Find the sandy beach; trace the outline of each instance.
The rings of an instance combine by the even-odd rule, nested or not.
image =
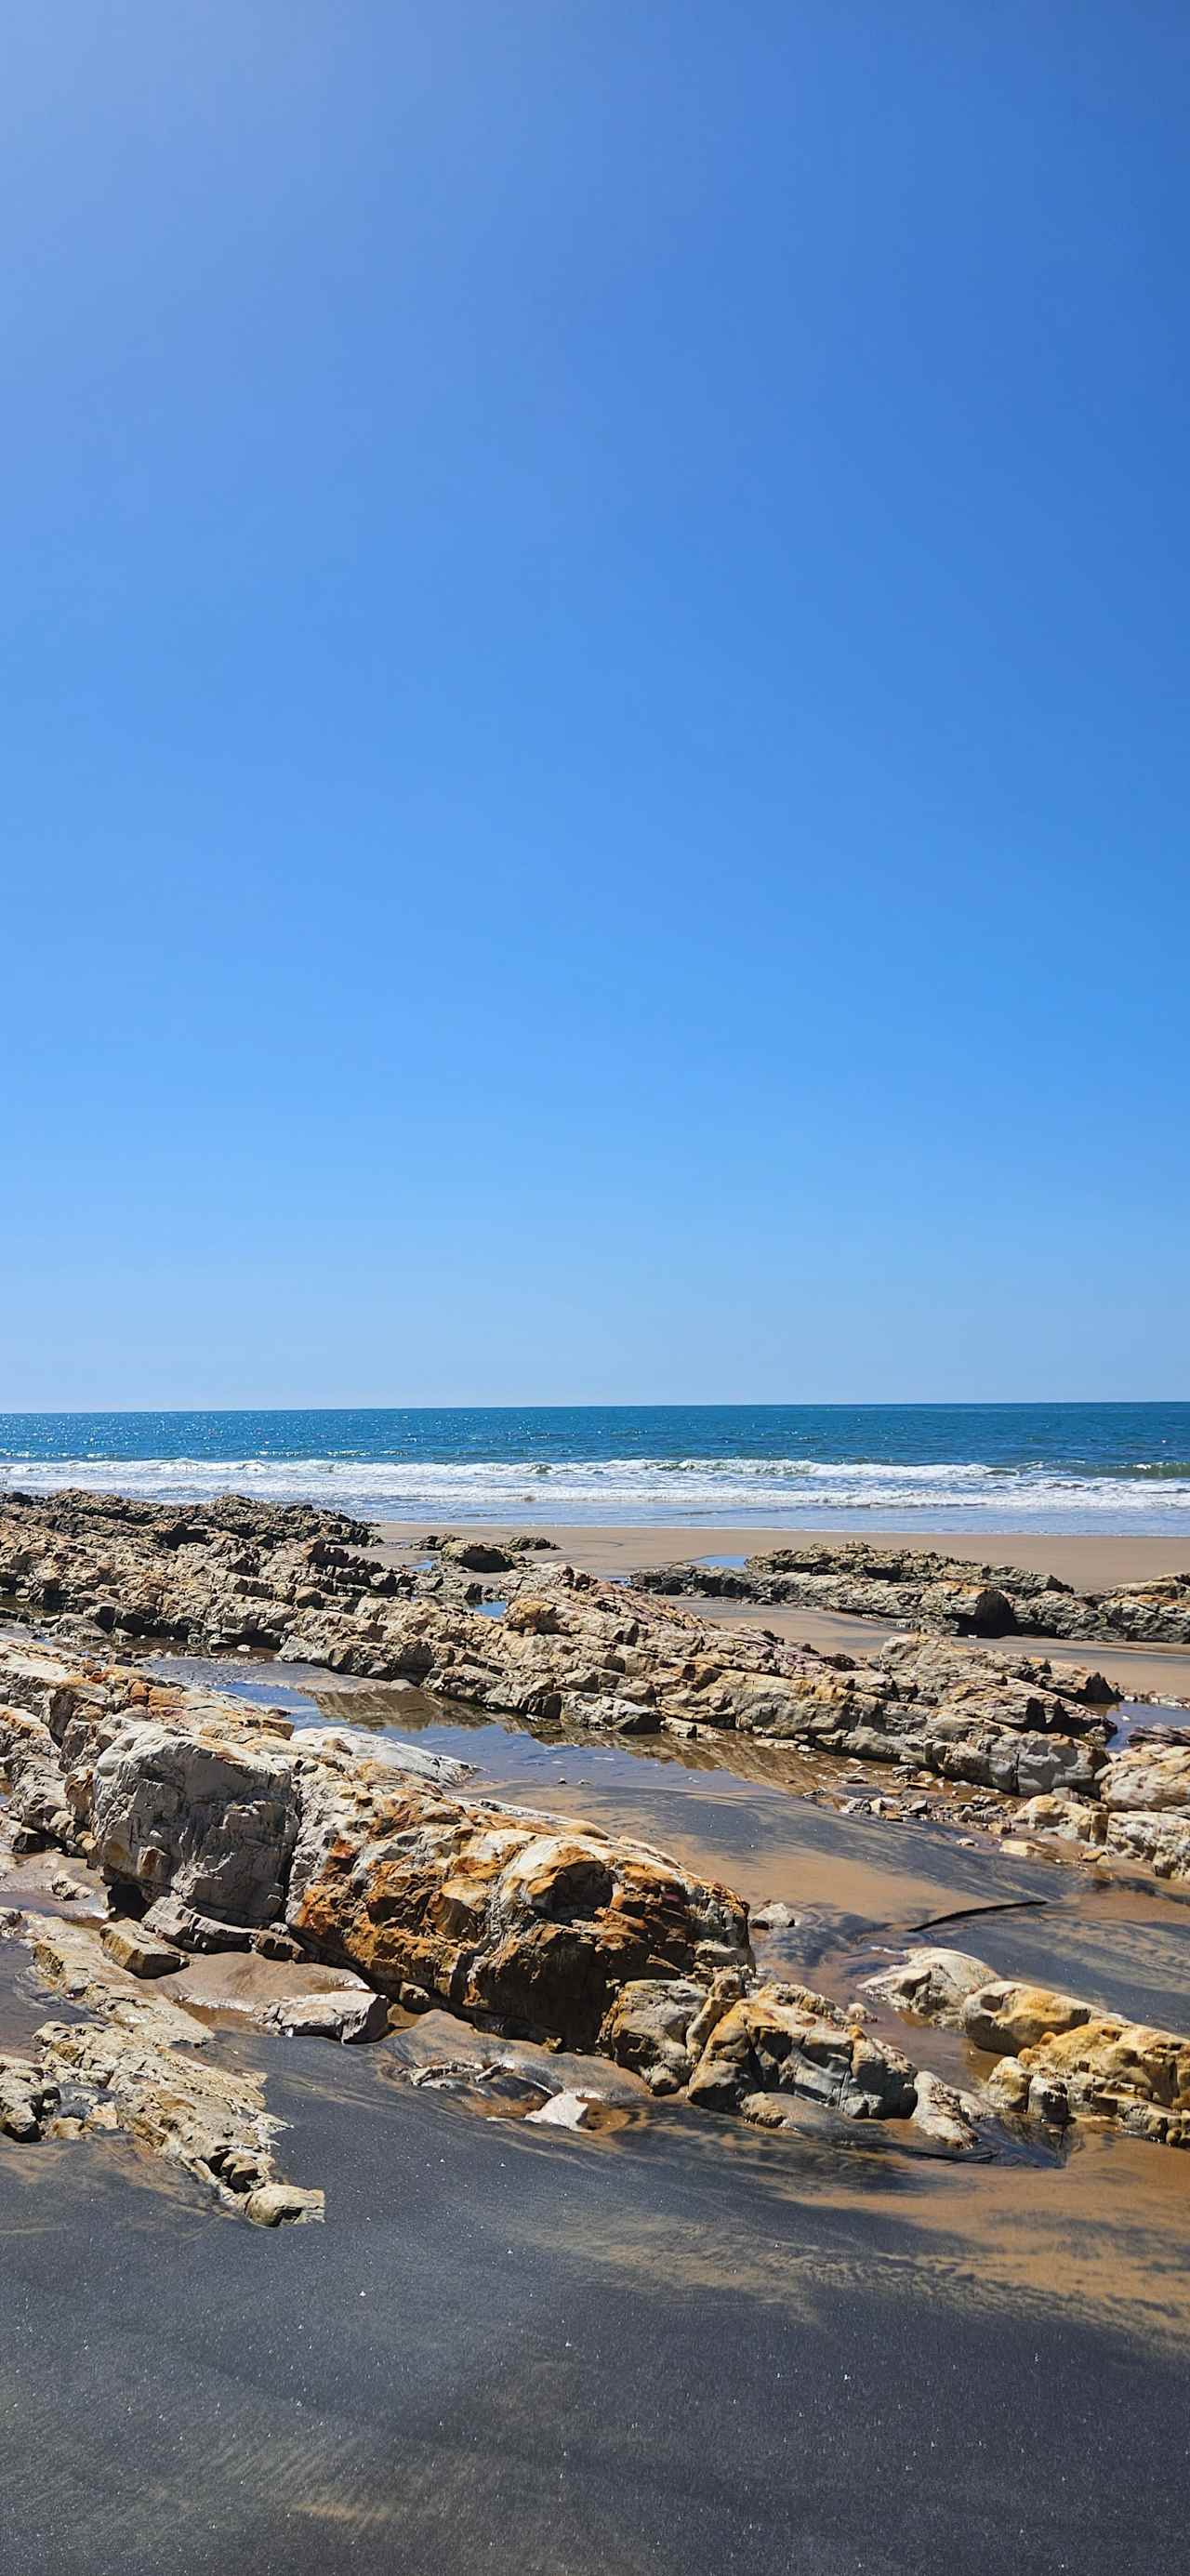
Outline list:
[[[1053,1535],[909,1530],[868,1534],[851,1529],[839,1534],[843,1540],[860,1537],[875,1550],[927,1549],[974,1563],[1003,1564],[1049,1573],[1081,1589],[1104,1589],[1127,1580],[1137,1581],[1184,1570],[1190,1561],[1190,1539],[1104,1534]],[[515,1521],[466,1523],[466,1536],[499,1539],[536,1530],[550,1537],[569,1561],[595,1572],[616,1572],[714,1556],[742,1557],[787,1545],[799,1535],[827,1539],[832,1534],[818,1527],[807,1533],[796,1522],[764,1525],[575,1525],[525,1517]],[[424,1517],[418,1521],[383,1521],[377,1525],[382,1546],[405,1554],[432,1526]]]
[[[55,2172],[55,2150],[0,2148],[7,2294],[0,2326],[5,2563],[29,2576],[247,2576],[453,2576],[472,2562],[534,2576],[685,2576],[698,2567],[734,2576],[919,2576],[998,2576],[1007,2561],[1026,2576],[1105,2576],[1164,2563],[1183,2488],[1188,2275],[1162,2156],[1140,2146],[1091,2147],[1071,2169],[900,2168],[862,2136],[849,2156],[747,2134],[730,2147],[664,2113],[604,2146],[476,2118],[443,2098],[382,2083],[367,2053],[276,2042],[270,2089],[297,2171],[336,2174],[330,2224],[266,2237],[210,2215],[193,2194],[147,2188],[101,2150]]]

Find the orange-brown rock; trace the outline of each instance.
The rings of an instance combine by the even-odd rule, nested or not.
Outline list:
[[[293,1866],[287,1921],[307,1949],[354,1967],[382,1991],[398,1997],[409,1987],[465,2013],[487,2014],[532,2034],[558,2037],[578,2048],[594,2046],[611,1997],[631,1978],[678,1975],[699,1966],[707,1976],[723,1960],[748,1958],[746,1909],[724,1888],[699,1880],[644,1846],[476,1802],[464,1802],[408,1786],[375,1797],[364,1842],[344,1829],[337,1800],[304,1824]]]
[[[451,1793],[431,1779],[435,1758],[340,1729],[278,1730],[241,1705],[208,1694],[135,1692],[121,1667],[74,1676],[48,1650],[24,1654],[25,1709],[0,1714],[0,1757],[16,1790],[33,1778],[47,1824],[68,1847],[87,1852],[110,1879],[145,1898],[178,1900],[167,1920],[286,1925],[307,1953],[354,1969],[383,1995],[436,1999],[540,2034],[592,2046],[611,1997],[628,1978],[702,1973],[749,1958],[746,1909],[735,1897],[641,1844]],[[453,1782],[461,1765],[437,1764]]]
[[[1172,2145],[1190,2147],[1190,2038],[1105,2012],[1093,2002],[1025,1982],[995,1976],[982,1962],[966,1954],[920,1949],[870,1982],[870,1989],[916,2017],[956,2023],[973,2045],[1000,2058],[986,2090],[992,2105],[1062,2126],[1072,2119],[1102,2118],[1132,2134]]]

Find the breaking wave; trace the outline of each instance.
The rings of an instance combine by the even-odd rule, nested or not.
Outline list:
[[[1105,1529],[1111,1524],[1138,1532],[1190,1531],[1190,1461],[1138,1462],[1101,1474],[1050,1464],[1014,1468],[984,1463],[899,1463],[754,1457],[626,1457],[441,1461],[351,1453],[222,1457],[20,1456],[12,1448],[0,1458],[0,1488],[45,1494],[68,1486],[181,1503],[239,1491],[267,1501],[306,1500],[384,1520],[526,1519],[535,1523],[787,1521],[804,1525]]]

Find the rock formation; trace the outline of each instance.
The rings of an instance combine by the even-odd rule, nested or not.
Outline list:
[[[958,2028],[973,2046],[998,2058],[985,2098],[1002,2111],[1029,2117],[1059,2130],[1075,2120],[1095,2119],[1115,2125],[1127,2134],[1172,2146],[1190,2147],[1190,2038],[1130,2021],[1075,1996],[996,1976],[979,1958],[947,1950],[919,1949],[869,1981],[866,1991],[912,2017]]]
[[[824,1654],[725,1626],[528,1549],[448,1548],[428,1568],[392,1569],[365,1554],[358,1523],[236,1502],[182,1511],[68,1495],[0,1508],[0,1581],[10,1608],[55,1638],[0,1637],[0,1837],[19,1855],[49,1847],[72,1858],[60,1895],[84,1920],[0,1915],[0,1934],[29,1944],[36,1973],[81,2017],[43,2025],[28,2056],[0,2059],[0,2127],[17,2139],[117,2128],[208,2182],[223,2202],[266,2224],[318,2214],[319,2199],[280,2178],[260,2079],[223,2066],[200,2017],[225,1984],[262,2029],[376,2041],[400,2014],[442,2012],[504,2051],[465,2077],[490,2089],[523,2081],[506,2052],[519,2047],[614,2063],[625,2086],[774,2129],[819,2120],[874,2121],[953,2153],[987,2152],[992,2106],[1048,2125],[1101,2116],[1143,2137],[1188,2142],[1190,2043],[1000,1979],[963,1953],[916,1953],[878,1991],[899,2010],[953,2025],[1000,2060],[985,2102],[956,2091],[873,2033],[866,2012],[755,1971],[743,1902],[644,1844],[469,1794],[461,1764],[343,1727],[296,1728],[287,1716],[170,1682],[112,1653],[127,1638],[214,1652],[263,1646],[283,1662],[417,1685],[441,1701],[547,1728],[740,1736],[985,1792],[1014,1826],[1055,1847],[1190,1878],[1190,1744],[1172,1731],[1111,1751],[1110,1686],[1098,1672],[1002,1658],[939,1633],[894,1637],[872,1658]],[[534,2117],[582,2125],[606,2080],[530,2085]],[[500,1574],[506,1615],[481,1617],[468,1601],[485,1573]]]
[[[767,1605],[814,1609],[882,1620],[955,1635],[990,1638],[1026,1634],[1073,1640],[1190,1643],[1190,1571],[1096,1593],[1081,1593],[1054,1576],[1012,1566],[971,1563],[927,1550],[884,1548],[862,1540],[801,1538],[776,1550],[752,1555],[741,1568],[682,1563],[642,1571],[635,1580],[641,1590],[664,1594],[730,1598]]]
[[[327,1516],[231,1502],[187,1511],[68,1494],[44,1503],[10,1497],[0,1516],[0,1583],[14,1606],[78,1640],[129,1633],[213,1653],[254,1646],[343,1675],[412,1681],[442,1699],[538,1724],[638,1733],[722,1731],[801,1746],[814,1755],[884,1764],[1004,1798],[1068,1802],[1052,1816],[1033,1809],[1029,1829],[1051,1830],[1091,1852],[1185,1876],[1190,1870],[1190,1764],[1182,1747],[1136,1764],[1109,1748],[1112,1684],[1095,1670],[1055,1666],[1035,1655],[1014,1661],[943,1635],[894,1636],[868,1659],[787,1645],[762,1632],[717,1626],[680,1607],[525,1550],[479,1548],[504,1557],[505,1617],[476,1616],[466,1596],[481,1579],[457,1561],[470,1542],[423,1568],[387,1568],[321,1525]],[[177,1895],[207,1912],[204,1871],[239,1873],[237,1904],[246,1919],[265,1919],[288,1864],[292,1812],[270,1796],[277,1746],[264,1741],[241,1780],[244,1821],[222,1852],[194,1837]],[[147,1821],[155,1849],[161,1812],[179,1792],[176,1778],[141,1773],[138,1806],[122,1793],[117,1750],[96,1775],[100,1823],[118,1811],[134,1836]],[[56,1774],[40,1775],[30,1747],[18,1792],[33,1830],[46,1827]],[[124,1871],[141,1883],[131,1852]],[[162,1744],[162,1765],[179,1758]]]
[[[865,2034],[862,2014],[755,1974],[742,1901],[644,1845],[460,1793],[452,1763],[434,1780],[433,1759],[332,1729],[295,1730],[286,1718],[148,1679],[131,1666],[72,1665],[47,1649],[0,1642],[0,1765],[10,1786],[6,1823],[26,1851],[46,1839],[82,1861],[117,1910],[113,1920],[7,1917],[8,1936],[28,1942],[37,1975],[87,2019],[43,2026],[32,2059],[4,2062],[2,2095],[11,2135],[70,2134],[112,2125],[184,2165],[254,2219],[317,2214],[314,2202],[279,2183],[260,2082],[203,2057],[208,2035],[198,2017],[241,1950],[278,1963],[255,2016],[262,2028],[367,2040],[385,2029],[385,1998],[414,2011],[435,2005],[513,2041],[545,2042],[613,2059],[657,2095],[684,2088],[692,2104],[773,2125],[796,2102],[853,2119],[912,2120],[919,2109],[915,2069]],[[579,2120],[574,2081],[567,2110],[547,2116]]]

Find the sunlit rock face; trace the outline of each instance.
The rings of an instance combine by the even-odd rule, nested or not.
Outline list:
[[[868,1982],[868,1991],[913,2016],[957,2026],[973,2046],[1000,2059],[985,2090],[992,2106],[1061,2128],[1074,2119],[1099,2119],[1158,2143],[1190,2147],[1190,2038],[1105,2012],[1092,2002],[1029,1982],[996,1976],[980,1959],[962,1953],[920,1948]]]
[[[355,1967],[381,1990],[398,1997],[407,1989],[582,2047],[594,2045],[611,1998],[631,1978],[672,1975],[748,1955],[746,1909],[726,1889],[699,1880],[641,1846],[411,1789],[377,1800],[364,1841],[345,1828],[339,1801],[320,1792],[311,1797],[292,1875],[287,1922],[306,1947]]]
[[[400,1747],[375,1751],[348,1730],[294,1731],[283,1721],[196,1693],[152,1687],[127,1668],[75,1673],[60,1658],[25,1656],[26,1709],[0,1713],[0,1754],[16,1797],[27,1788],[47,1832],[94,1863],[111,1885],[155,1906],[170,1897],[173,1934],[211,1948],[220,1922],[250,1930],[282,1922],[303,1952],[356,1969],[382,1995],[433,1998],[583,2047],[593,2045],[611,1998],[629,1978],[697,1973],[707,1980],[723,1963],[749,1961],[746,1907],[728,1891],[639,1843],[453,1794],[426,1775],[427,1757],[411,1753],[412,1774],[400,1768]]]

